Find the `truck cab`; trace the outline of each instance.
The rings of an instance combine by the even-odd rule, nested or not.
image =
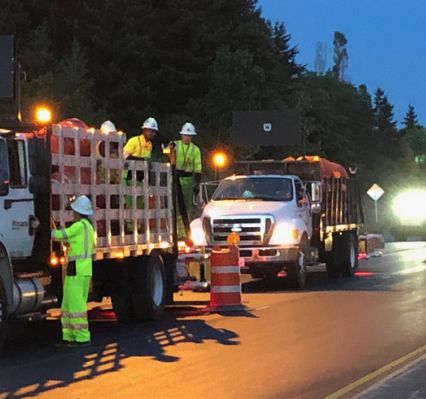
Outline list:
[[[300,178],[294,175],[285,175],[267,174],[265,175],[243,175],[228,177],[221,182],[203,211],[201,218],[192,222],[191,227],[192,235],[195,245],[203,245],[209,247],[216,245],[226,246],[228,235],[233,232],[239,233],[240,241],[240,257],[245,261],[241,272],[250,273],[255,277],[268,276],[276,276],[280,271],[289,269],[299,262],[302,251],[306,251],[301,255],[306,258],[310,239],[312,235],[312,202],[304,184]]]
[[[0,136],[0,241],[8,250],[9,256],[13,259],[24,259],[31,256],[34,243],[34,223],[36,223],[34,205],[34,197],[30,190],[29,184],[30,178],[28,164],[28,145],[24,136],[11,134]]]

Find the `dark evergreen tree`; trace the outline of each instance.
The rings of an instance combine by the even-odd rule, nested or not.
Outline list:
[[[276,22],[272,30],[272,35],[275,45],[278,50],[281,63],[288,71],[288,76],[292,78],[297,77],[301,75],[301,73],[305,71],[305,67],[300,65],[296,63],[296,57],[298,53],[297,47],[290,45],[291,36],[286,30],[284,23]]]
[[[379,131],[383,132],[391,130],[396,128],[396,123],[394,120],[393,105],[390,104],[387,97],[382,89],[378,88],[375,93],[374,102],[374,106],[375,126]]]
[[[412,129],[418,126],[418,121],[414,106],[410,105],[409,103],[408,109],[404,117],[403,124],[406,130],[407,129]]]

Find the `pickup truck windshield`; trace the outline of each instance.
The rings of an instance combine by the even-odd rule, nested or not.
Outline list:
[[[243,178],[228,179],[221,182],[213,195],[212,199],[216,201],[225,200],[254,200],[277,201],[291,201],[293,197],[292,182],[290,179],[278,177],[241,177]]]

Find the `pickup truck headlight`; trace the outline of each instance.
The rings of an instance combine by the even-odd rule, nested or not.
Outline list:
[[[205,246],[207,245],[206,236],[205,232],[203,228],[202,220],[200,218],[192,221],[190,225],[192,243],[193,241],[194,245],[195,246]]]
[[[299,230],[292,225],[287,223],[278,223],[274,228],[271,238],[269,242],[270,245],[280,245],[293,244],[297,242],[299,234]]]

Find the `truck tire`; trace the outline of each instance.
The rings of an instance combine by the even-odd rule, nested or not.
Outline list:
[[[296,261],[286,267],[287,275],[287,283],[290,288],[301,289],[305,289],[307,280],[307,255],[309,248],[309,243],[307,237],[302,237],[297,256]]]
[[[339,247],[340,269],[342,277],[352,277],[357,269],[358,267],[358,245],[357,234],[353,232],[347,232],[342,235],[341,245]]]
[[[111,297],[112,306],[118,320],[123,323],[129,323],[135,321],[136,319],[135,311],[134,310],[131,295],[128,293],[113,293]]]
[[[0,351],[3,346],[6,337],[8,325],[7,308],[7,298],[2,279],[0,277]]]
[[[132,300],[137,320],[142,321],[153,320],[157,320],[161,318],[164,312],[167,291],[166,290],[166,277],[165,268],[161,257],[155,254],[151,254],[135,265],[135,283],[132,295]]]

